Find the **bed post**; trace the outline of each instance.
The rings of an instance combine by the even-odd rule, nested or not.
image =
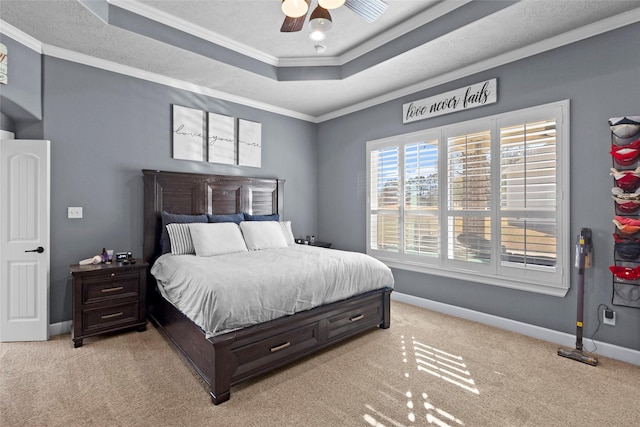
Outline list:
[[[213,373],[210,386],[210,394],[213,404],[217,405],[229,400],[230,396],[231,381],[232,375],[236,367],[231,363],[232,359],[231,346],[234,342],[235,336],[222,340],[217,340],[213,344],[213,364],[212,362]]]
[[[382,294],[383,304],[383,321],[378,325],[382,329],[388,329],[390,326],[390,295],[392,291],[391,288]]]

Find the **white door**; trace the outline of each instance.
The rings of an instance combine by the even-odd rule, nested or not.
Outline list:
[[[39,341],[48,339],[49,313],[49,285],[50,259],[49,255],[50,173],[50,141],[36,140],[0,140],[0,341]]]

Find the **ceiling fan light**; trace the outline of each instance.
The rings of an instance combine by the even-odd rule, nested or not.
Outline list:
[[[308,0],[283,0],[281,6],[282,10],[286,16],[293,18],[301,17],[306,14],[309,8]]]
[[[328,10],[332,9],[335,9],[341,6],[345,3],[345,0],[319,0],[318,4],[323,8]]]
[[[310,18],[309,27],[312,32],[325,32],[332,28],[332,20],[330,15],[328,11],[322,7],[318,6],[314,10]]]
[[[318,30],[310,32],[309,37],[311,40],[316,41],[321,41],[325,39],[326,37],[326,33],[325,35],[324,31],[319,31]]]

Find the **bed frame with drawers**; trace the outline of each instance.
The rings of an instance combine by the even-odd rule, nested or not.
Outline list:
[[[209,387],[213,404],[219,404],[228,400],[232,386],[280,367],[372,328],[390,328],[390,288],[371,291],[351,298],[206,339],[203,330],[162,297],[157,290],[155,279],[148,274],[147,313],[150,320],[181,353]],[[231,214],[242,212],[254,214],[278,214],[283,218],[284,180],[143,170],[144,184],[144,260],[151,265],[160,254],[161,216],[162,211],[180,214]]]

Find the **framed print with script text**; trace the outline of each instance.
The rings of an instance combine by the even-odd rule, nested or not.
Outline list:
[[[242,119],[239,119],[238,124],[238,151],[239,159],[238,163],[240,166],[261,167],[261,137],[262,125],[258,122],[254,122]]]
[[[214,113],[208,113],[208,132],[207,136],[208,156],[208,161],[212,163],[237,164],[236,124],[236,121],[234,117],[227,116]]]
[[[177,105],[173,105],[172,135],[173,147],[173,158],[177,159],[203,161],[206,160],[205,155],[205,137],[206,131],[203,111]]]

